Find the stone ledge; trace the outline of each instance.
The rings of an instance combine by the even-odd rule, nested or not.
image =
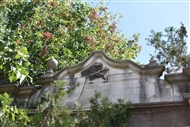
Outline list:
[[[166,73],[164,76],[166,81],[173,84],[174,83],[186,83],[190,82],[190,67],[183,67],[185,68],[179,67],[180,68],[174,67],[173,68],[177,68],[177,69],[177,71],[175,71],[171,70],[171,72],[168,70],[169,71],[167,75]]]
[[[2,94],[6,92],[12,96],[17,97],[17,96],[22,97],[29,97],[29,96],[34,94],[35,92],[36,94],[36,91],[34,87],[33,86],[25,87],[20,87],[15,84],[8,84],[0,86],[0,94]]]
[[[187,106],[187,104],[183,102],[157,102],[153,103],[148,103],[134,104],[133,105],[134,108],[153,108],[168,107],[172,107],[176,106],[174,107],[179,106]]]
[[[185,75],[182,74],[184,73],[175,73],[171,74],[165,74],[164,76],[166,81],[173,84],[174,83],[187,83],[188,81],[188,80]]]
[[[142,68],[142,70],[141,74],[144,75],[157,75],[162,76],[163,71],[165,70],[165,66],[163,65],[158,65],[154,66],[146,66]]]
[[[155,113],[168,112],[183,111],[190,111],[190,109],[188,105],[189,104],[187,104],[183,102],[165,102],[167,103],[162,102],[162,103],[145,104],[141,105],[142,104],[136,104],[132,106],[135,107],[130,110],[134,113]]]
[[[17,84],[8,84],[4,85],[1,85],[0,88],[0,94],[4,94],[5,92],[12,95],[13,94],[15,94],[17,92],[18,88]]]
[[[31,87],[19,87],[19,90],[16,96],[19,97],[28,97],[36,93],[36,89],[34,87],[30,86]]]
[[[156,103],[147,103],[137,104],[133,104],[132,103],[133,107],[134,108],[130,109],[133,113],[145,113],[158,112],[173,111],[177,111],[175,110],[180,111],[190,111],[190,109],[188,105],[186,103],[182,102],[161,102]],[[29,109],[29,110],[28,114],[30,115],[34,115],[36,110],[34,109]],[[75,109],[69,109],[72,110],[73,112],[77,112],[76,111]],[[89,111],[89,109],[83,109],[83,111]]]

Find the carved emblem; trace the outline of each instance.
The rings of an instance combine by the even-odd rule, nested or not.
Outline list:
[[[89,78],[89,80],[93,80],[97,78],[103,78],[101,79],[106,80],[105,74],[106,74],[108,70],[109,72],[109,68],[105,67],[103,69],[103,64],[99,62],[97,62],[95,63],[87,69],[82,72],[81,71],[82,76],[88,76]]]

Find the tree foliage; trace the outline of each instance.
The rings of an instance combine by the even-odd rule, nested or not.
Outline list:
[[[85,112],[78,110],[77,115],[81,120],[79,121],[77,126],[80,127],[89,127],[89,125],[93,127],[101,127],[118,126],[116,127],[126,126],[129,122],[129,118],[133,117],[132,116],[132,113],[128,110],[133,107],[132,106],[131,103],[122,99],[118,99],[118,103],[114,103],[110,101],[107,97],[103,97],[100,95],[102,94],[95,91],[94,97],[89,98],[89,101],[91,105],[90,108],[90,112]],[[79,105],[78,107],[80,107]]]
[[[103,127],[116,126],[118,127],[127,125],[132,114],[130,110],[132,107],[131,103],[121,99],[118,99],[118,103],[114,103],[110,101],[107,97],[102,97],[100,93],[95,92],[94,97],[89,98],[90,106],[91,104],[89,111],[83,111],[80,103],[76,102],[76,110],[73,112],[64,106],[64,101],[63,99],[67,93],[63,88],[63,81],[56,81],[56,89],[57,89],[55,93],[48,93],[45,95],[46,101],[45,101],[38,105],[38,107],[36,110],[36,114],[32,116],[27,116],[27,109],[19,109],[15,106],[9,106],[12,101],[8,94],[0,95],[0,103],[1,101],[0,110],[0,126],[19,127],[23,126],[30,127],[90,127]]]
[[[46,64],[47,60],[53,57],[59,60],[59,69],[65,66],[75,64],[87,58],[91,51],[96,50],[103,50],[111,57],[117,59],[134,59],[138,54],[141,48],[138,43],[139,34],[134,34],[130,41],[126,38],[118,27],[119,20],[122,16],[118,14],[113,14],[109,12],[107,7],[100,1],[95,7],[88,3],[77,1],[79,0],[31,0],[29,3],[28,0],[2,0],[0,4],[0,63],[1,61],[0,69],[3,73],[0,78],[7,78],[8,76],[11,82],[19,80],[21,85],[26,80],[30,81],[35,80],[35,77],[38,76],[46,71]]]
[[[64,84],[63,81],[57,80],[59,81],[55,81],[56,87],[56,92],[54,93],[46,93],[46,95],[44,97],[46,98],[44,102],[43,100],[42,103],[38,105],[37,110],[36,108],[36,113],[35,115],[30,117],[30,126],[35,127],[74,127],[76,123],[75,123],[73,118],[71,115],[72,112],[68,108],[64,106],[64,100],[61,98],[65,98],[67,91],[64,90],[63,87]]]
[[[187,51],[187,44],[186,40],[187,36],[187,32],[185,27],[182,23],[182,26],[178,29],[171,26],[172,27],[169,27],[165,28],[164,33],[162,32],[156,32],[153,30],[151,30],[151,35],[148,36],[150,37],[145,39],[148,41],[148,45],[150,45],[154,47],[155,49],[155,58],[157,58],[160,63],[163,64],[173,66],[179,66],[179,65],[183,66],[187,66],[190,55]]]
[[[17,127],[26,126],[29,121],[30,121],[28,116],[27,115],[27,110],[25,109],[19,109],[15,106],[12,106],[11,104],[13,100],[12,97],[11,99],[7,93],[4,93],[2,96],[0,93],[0,126],[3,127]]]

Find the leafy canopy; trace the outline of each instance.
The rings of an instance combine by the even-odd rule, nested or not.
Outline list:
[[[29,3],[28,0],[2,0],[0,3],[0,61],[0,69],[2,73],[0,78],[6,78],[8,77],[11,82],[19,80],[21,85],[26,81],[35,81],[35,77],[39,76],[47,70],[46,65],[47,60],[53,57],[59,60],[59,69],[68,65],[72,65],[78,63],[88,57],[89,54],[94,50],[103,50],[112,58],[121,60],[126,59],[134,59],[139,53],[141,48],[138,44],[139,34],[134,34],[129,41],[118,27],[119,20],[123,17],[119,14],[113,14],[109,12],[107,7],[100,1],[94,8],[91,4],[75,0],[31,0]]]
[[[153,46],[155,49],[155,58],[157,58],[160,63],[163,64],[171,66],[179,66],[179,65],[183,66],[187,66],[190,55],[187,51],[187,44],[186,40],[187,36],[187,32],[185,27],[182,23],[182,27],[181,25],[180,29],[174,28],[173,26],[165,28],[164,33],[162,32],[156,32],[153,30],[151,30],[151,34],[148,36],[150,37],[145,39],[148,41],[148,45]]]

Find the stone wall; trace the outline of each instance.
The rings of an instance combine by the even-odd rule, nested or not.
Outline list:
[[[138,108],[133,109],[133,111],[134,117],[130,119],[130,123],[129,123],[128,127],[188,127],[190,124],[190,111],[189,109],[190,107],[181,103],[181,105],[179,105],[171,104],[174,106],[169,106],[169,108],[166,104],[162,103],[159,107],[150,108],[150,106],[148,109]]]
[[[93,95],[95,91],[101,92],[103,96],[107,96],[110,100],[114,102],[121,98],[132,102],[134,108],[132,109],[134,116],[130,121],[129,127],[174,127],[181,127],[190,126],[190,67],[166,69],[168,73],[164,75],[164,79],[160,79],[160,78],[165,70],[165,66],[157,64],[156,60],[150,60],[149,64],[141,66],[129,60],[118,61],[107,57],[103,51],[94,51],[87,59],[76,65],[64,68],[58,72],[54,73],[53,71],[56,67],[57,63],[55,60],[48,62],[49,71],[41,77],[36,80],[42,85],[41,89],[36,91],[36,93],[24,98],[27,102],[27,106],[32,107],[36,101],[40,101],[40,99],[44,94],[48,92],[52,93],[55,92],[55,86],[53,83],[54,80],[62,80],[66,82],[65,88],[72,89],[77,84],[79,85],[73,90],[70,93],[65,100],[65,104],[68,108],[73,109],[76,101],[78,101],[83,104],[83,109],[88,110],[90,105],[87,99]]]

